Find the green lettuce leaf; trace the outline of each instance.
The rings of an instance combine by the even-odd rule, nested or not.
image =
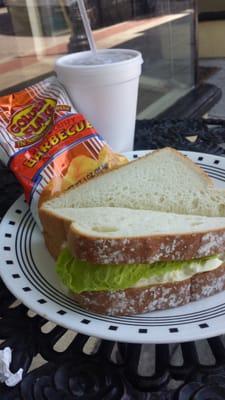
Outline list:
[[[209,259],[218,257],[219,256],[205,257],[200,260],[182,261],[162,262],[158,262],[151,264],[135,264],[111,265],[113,264],[104,265],[92,264],[75,259],[71,254],[67,247],[61,251],[57,261],[56,268],[58,274],[65,286],[75,293],[80,293],[84,291],[103,291],[125,289],[133,286],[141,279],[148,279],[155,275],[159,276],[176,270],[189,268],[192,263],[196,261],[200,264],[204,264]]]

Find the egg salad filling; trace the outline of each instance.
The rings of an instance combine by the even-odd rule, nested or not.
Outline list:
[[[63,248],[58,258],[56,268],[59,276],[66,287],[75,293],[80,293],[88,291],[113,291],[136,287],[143,287],[155,284],[161,284],[181,281],[189,278],[195,275],[195,274],[213,270],[221,266],[224,262],[223,257],[218,255],[185,261],[156,262],[151,264],[123,264],[115,265],[109,264],[103,265],[97,264],[93,264],[75,259],[70,252],[68,248]]]

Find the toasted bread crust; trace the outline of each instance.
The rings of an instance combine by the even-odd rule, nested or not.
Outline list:
[[[42,207],[39,211],[39,216],[44,230],[43,233],[46,246],[48,250],[55,260],[57,259],[63,244],[66,242],[69,229],[70,229],[71,221],[60,217],[56,217],[53,213],[49,212]]]
[[[173,234],[155,235],[139,237],[115,238],[103,238],[86,236],[75,229],[72,223],[68,231],[67,242],[71,252],[77,258],[95,264],[123,264],[146,263],[151,263],[159,261],[163,261],[188,260],[196,258],[200,258],[223,252],[225,245],[225,228],[196,233],[182,234]]]
[[[212,271],[196,274],[192,278],[183,281],[158,285],[152,285],[148,287],[138,288],[133,288],[111,292],[102,291],[98,292],[85,292],[81,294],[73,294],[73,297],[83,308],[96,313],[111,315],[131,315],[149,312],[151,311],[167,309],[183,305],[196,300],[213,295],[225,289],[225,263],[223,265]]]

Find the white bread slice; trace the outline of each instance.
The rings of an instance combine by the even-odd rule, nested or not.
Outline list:
[[[120,207],[138,209],[147,209],[184,214],[211,216],[225,216],[225,190],[216,190],[208,176],[190,160],[183,156],[175,150],[168,148],[154,152],[142,158],[96,177],[87,182],[77,186],[73,187],[66,192],[55,198],[45,203],[43,207],[51,209],[60,208],[115,207]]]
[[[93,208],[66,208],[51,210],[56,216],[70,220],[73,225],[72,228],[82,236],[88,236],[90,240],[98,238],[102,239],[125,238],[174,234],[184,234],[214,231],[225,229],[225,217],[208,217],[193,215],[187,215],[147,210],[138,210],[127,208],[101,207]]]
[[[43,210],[42,218],[46,212],[46,219],[50,216],[61,222],[63,226],[60,230],[60,234],[65,231],[66,241],[72,253],[76,258],[93,263],[108,264],[129,263],[151,263],[160,260],[184,260],[206,256],[224,251],[225,241],[225,217],[209,217],[184,215],[146,210],[137,210],[122,208],[98,207],[100,208],[65,208],[48,211]],[[47,237],[47,243],[52,241],[57,247],[52,253],[57,254],[60,250],[61,245],[56,239],[58,233],[54,229],[54,237]]]

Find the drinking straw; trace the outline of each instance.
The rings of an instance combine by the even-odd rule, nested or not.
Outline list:
[[[96,50],[96,45],[94,40],[90,24],[86,9],[83,0],[77,0],[79,9],[84,26],[86,34],[91,51],[95,54],[96,54],[97,48]]]

